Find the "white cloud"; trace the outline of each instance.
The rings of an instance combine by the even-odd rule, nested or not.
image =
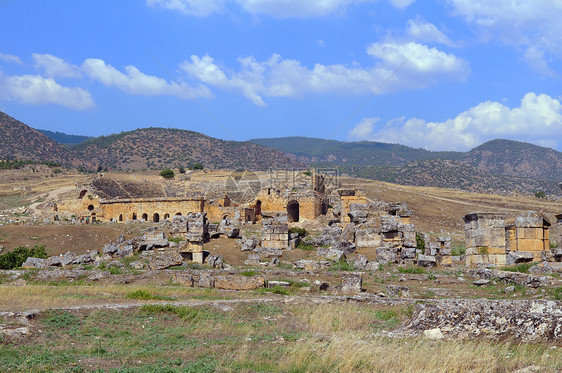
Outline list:
[[[419,19],[413,20],[412,19],[408,21],[408,26],[406,30],[406,34],[410,37],[417,41],[426,42],[433,42],[440,43],[446,45],[452,46],[453,44],[451,40],[433,24],[423,21]]]
[[[144,74],[134,66],[129,65],[125,67],[125,73],[121,72],[112,66],[99,59],[91,58],[84,61],[81,67],[83,72],[89,77],[100,82],[106,86],[115,87],[127,93],[132,94],[151,96],[158,95],[170,95],[185,98],[189,97],[178,85],[161,78]],[[204,86],[192,87],[183,86],[193,97],[208,97],[211,95],[208,88]]]
[[[562,105],[560,101],[545,94],[537,95],[529,91],[522,99],[519,107],[510,108],[500,103],[490,101],[484,102],[460,114],[453,119],[449,119],[443,122],[428,122],[422,119],[415,118],[409,119],[399,118],[375,129],[374,122],[368,122],[372,119],[364,120],[349,132],[350,140],[369,140],[396,143],[433,150],[467,150],[484,142],[496,138],[507,138],[556,147],[555,139],[562,131]]]
[[[66,62],[62,59],[58,57],[48,54],[41,54],[33,53],[32,57],[34,61],[34,68],[44,70],[45,74],[50,77],[58,77],[56,76],[71,78],[80,77],[81,75],[79,67]]]
[[[16,57],[18,56],[8,54],[0,53],[0,61],[2,61],[12,63],[23,64],[19,57]]]
[[[367,53],[377,60],[372,67],[364,68],[354,66],[317,64],[311,69],[303,65],[297,60],[285,59],[275,54],[267,60],[260,62],[251,57],[239,58],[240,70],[236,72],[221,68],[210,55],[201,57],[193,55],[190,60],[182,63],[181,68],[192,78],[220,89],[240,92],[257,105],[265,105],[263,96],[298,98],[310,93],[319,94],[329,93],[348,94],[363,94],[372,92],[387,79],[403,63],[402,69],[396,73],[378,93],[426,87],[442,81],[456,81],[463,80],[469,72],[469,66],[465,61],[453,55],[412,42],[403,44],[391,42],[375,43],[368,47]]]
[[[37,75],[24,75],[20,76],[0,76],[0,99],[5,100],[11,100],[26,104],[38,105],[51,104],[56,104],[80,110],[88,109],[94,107],[94,103],[88,91],[78,87],[65,87],[60,85],[52,78],[47,78]]]
[[[545,58],[537,58],[542,51],[562,60],[562,23],[560,19],[562,15],[562,2],[555,0],[496,0],[492,1],[486,0],[447,0],[452,7],[453,13],[464,18],[469,23],[475,26],[485,40],[497,38],[505,44],[520,47],[527,51],[525,56],[531,67],[541,72],[549,73],[550,69],[545,67]]]
[[[266,15],[278,18],[299,17],[316,17],[342,13],[349,7],[355,4],[374,2],[379,0],[146,0],[149,6],[157,6],[195,16],[207,16],[211,14],[225,11],[227,3],[233,3],[238,5],[245,11],[252,14]],[[416,0],[389,0],[392,5],[397,8],[402,9],[408,6]]]
[[[157,7],[156,6],[171,10],[179,11],[186,14],[196,16],[207,16],[213,13],[220,12],[223,8],[224,0],[147,0],[147,4],[150,6]]]

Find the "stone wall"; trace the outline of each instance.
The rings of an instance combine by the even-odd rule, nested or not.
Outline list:
[[[201,198],[186,199],[182,198],[176,198],[172,199],[137,199],[117,200],[103,201],[100,205],[101,215],[103,221],[112,221],[125,222],[131,220],[143,220],[145,214],[147,221],[158,221],[164,219],[170,219],[177,214],[185,215],[192,212],[199,213],[204,211],[204,200]]]

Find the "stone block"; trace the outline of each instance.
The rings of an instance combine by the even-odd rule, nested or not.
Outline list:
[[[155,252],[152,256],[149,261],[148,267],[153,270],[165,269],[183,264],[183,260],[181,255],[177,252],[173,251],[166,252]]]
[[[214,285],[216,289],[231,290],[255,290],[260,288],[264,288],[266,282],[264,278],[259,276],[255,276],[251,277],[231,275],[227,275],[225,276],[216,276],[215,279]]]
[[[193,287],[194,285],[194,279],[192,275],[182,271],[177,271],[172,277],[171,282],[177,284],[186,285],[184,286]]]
[[[437,260],[435,256],[427,255],[418,255],[417,264],[422,267],[435,267],[437,264]]]
[[[534,253],[530,252],[516,251],[518,252],[511,252],[507,254],[506,261],[506,265],[511,265],[533,261],[534,257]]]
[[[347,294],[351,294],[360,293],[362,290],[362,285],[363,277],[364,273],[360,272],[350,272],[348,273],[344,273],[342,276],[341,288],[341,292]]]

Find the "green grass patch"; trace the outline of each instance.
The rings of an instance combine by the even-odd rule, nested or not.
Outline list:
[[[61,328],[65,328],[80,325],[80,320],[76,316],[69,312],[62,310],[49,310],[44,314],[44,318],[42,319],[42,323],[46,326],[57,329]]]
[[[552,299],[557,300],[562,300],[562,286],[555,288],[551,290],[550,289],[550,294],[552,298]]]
[[[140,308],[140,312],[151,315],[160,314],[173,314],[186,321],[192,322],[205,320],[209,320],[218,318],[218,314],[207,309],[183,306],[179,306],[170,304],[164,304],[162,305],[145,305]]]
[[[130,299],[152,300],[165,300],[172,301],[177,299],[175,297],[158,295],[152,294],[144,290],[138,290],[128,293],[126,297]]]
[[[401,273],[408,274],[427,274],[427,270],[422,267],[398,267],[398,271]]]
[[[315,249],[316,248],[312,245],[306,244],[302,240],[296,248],[301,250],[308,251],[314,251]]]
[[[305,237],[308,233],[306,229],[304,228],[296,227],[293,227],[289,228],[289,233],[298,233],[300,237]]]
[[[527,263],[523,263],[513,266],[508,266],[501,268],[502,270],[506,271],[524,273],[529,273],[529,269],[533,266],[537,264],[537,262],[529,262]]]
[[[240,275],[247,277],[252,277],[258,275],[258,272],[251,270],[247,270],[240,272]]]

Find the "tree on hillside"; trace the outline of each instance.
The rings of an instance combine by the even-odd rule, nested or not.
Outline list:
[[[175,174],[172,169],[166,168],[168,169],[165,169],[160,172],[160,176],[161,176],[167,179],[171,179],[174,178]]]
[[[204,168],[203,164],[199,163],[196,163],[192,165],[191,169],[194,170],[203,170]]]

